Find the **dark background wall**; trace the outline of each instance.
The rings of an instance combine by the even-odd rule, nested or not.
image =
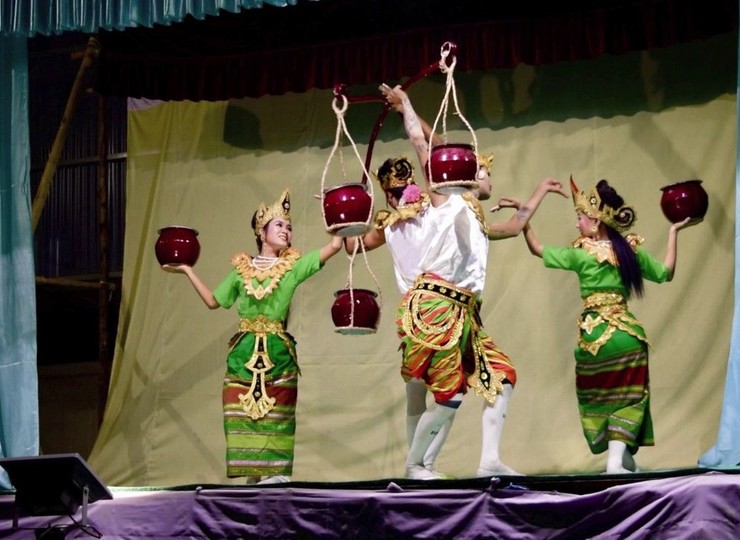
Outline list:
[[[66,135],[66,141],[54,176],[50,193],[35,233],[35,257],[41,450],[45,454],[77,452],[86,457],[95,441],[107,387],[106,362],[111,361],[119,310],[124,231],[126,152],[126,99],[106,97],[101,104],[101,97],[90,88],[96,72],[94,67],[87,75]],[[85,49],[89,36],[68,32],[61,36],[29,38],[29,117],[31,152],[31,197],[35,195],[61,122],[81,63],[79,53]],[[108,276],[102,273],[98,197],[99,142],[101,111],[104,117],[107,142],[105,146],[107,197]],[[101,329],[101,300],[98,287],[104,276],[108,282],[106,316]]]

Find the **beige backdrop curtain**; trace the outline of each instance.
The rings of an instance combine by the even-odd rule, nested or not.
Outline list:
[[[671,284],[646,284],[646,297],[630,304],[651,338],[651,378],[656,447],[640,449],[636,460],[646,470],[692,467],[715,440],[729,347],[733,303],[736,95],[732,89],[707,95],[705,80],[718,78],[706,65],[719,49],[731,48],[729,66],[735,66],[736,42],[734,38],[597,61],[456,76],[462,109],[475,129],[480,151],[494,153],[494,195],[487,208],[503,195],[526,198],[542,178],[552,175],[566,182],[571,173],[582,188],[607,177],[637,211],[636,231],[654,255],[663,259],[669,224],[659,209],[662,185],[698,177],[709,194],[710,210],[704,223],[680,233],[677,273]],[[337,127],[329,90],[222,102],[135,103],[129,114],[127,222],[123,297],[111,388],[104,421],[89,463],[107,484],[124,486],[226,483],[220,396],[228,338],[236,331],[236,311],[206,309],[184,276],[163,273],[153,255],[158,228],[172,224],[196,227],[202,248],[196,271],[213,288],[229,271],[229,259],[236,251],[256,251],[248,221],[260,201],[273,201],[286,186],[293,194],[294,245],[305,252],[327,242],[318,193]],[[334,291],[345,286],[351,269],[344,253],[330,260],[325,269],[300,287],[292,304],[289,331],[296,336],[302,375],[299,386],[295,480],[345,481],[402,476],[406,447],[404,386],[400,376],[394,316],[399,297],[385,247],[355,261],[351,277],[355,286],[377,289],[370,273],[379,279],[383,314],[378,332],[365,337],[336,334],[329,315]],[[580,303],[576,275],[545,269],[528,251],[522,237],[492,243],[482,313],[485,327],[515,363],[519,377],[503,436],[502,457],[509,465],[526,474],[599,472],[605,456],[591,456],[580,430],[575,397],[573,352]],[[479,458],[481,398],[467,395],[439,461],[439,469],[458,477],[473,476]],[[532,221],[543,243],[565,245],[577,236],[572,201],[550,196]],[[389,155],[413,155],[397,117],[389,117],[374,152],[373,170]],[[350,104],[345,118],[362,157],[379,107],[369,104]],[[328,165],[327,186],[359,181],[363,170],[346,138],[340,154]],[[409,91],[418,112],[431,122],[437,114],[444,91],[441,79],[429,78]],[[451,142],[471,142],[464,125],[452,119],[447,134]],[[383,195],[375,188],[375,209],[384,207]],[[507,220],[511,215],[506,209],[488,220]]]

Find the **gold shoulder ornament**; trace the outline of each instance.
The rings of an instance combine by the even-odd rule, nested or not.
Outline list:
[[[272,293],[278,285],[283,275],[293,267],[296,261],[300,258],[301,254],[297,249],[291,247],[283,250],[275,264],[269,268],[265,269],[260,269],[256,267],[253,261],[253,257],[245,253],[240,253],[231,258],[231,263],[243,279],[245,289],[248,294],[260,300]],[[269,283],[265,284],[263,282],[269,278]]]
[[[374,227],[377,229],[384,229],[399,221],[403,221],[415,217],[428,207],[429,203],[429,195],[422,192],[420,200],[413,203],[408,203],[395,209],[384,209],[377,212],[374,219]]]
[[[618,266],[616,255],[613,249],[611,241],[605,240],[600,241],[590,238],[581,236],[572,243],[573,247],[579,248],[583,249],[596,258],[599,263],[606,262],[614,266]],[[624,237],[634,251],[644,242],[644,238],[634,233],[630,233]]]
[[[595,257],[599,263],[607,262],[614,266],[618,266],[618,262],[610,241],[606,240],[599,241],[583,236],[577,239],[573,242],[573,246],[584,250]]]
[[[470,208],[474,213],[484,233],[488,235],[488,227],[485,220],[483,208],[480,202],[476,196],[472,192],[468,191],[464,193],[463,192],[462,196]]]

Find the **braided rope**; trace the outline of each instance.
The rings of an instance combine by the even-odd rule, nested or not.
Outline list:
[[[373,272],[370,266],[367,255],[367,250],[365,249],[364,242],[360,236],[359,242],[362,246],[363,257],[365,261],[367,269],[375,284],[378,291],[378,304],[379,308],[382,308],[382,292],[377,278]]]
[[[450,94],[451,94],[455,110],[455,114],[459,117],[471,133],[473,150],[477,157],[478,151],[478,147],[477,138],[474,130],[460,110],[453,73],[458,59],[454,56],[449,66],[447,64],[447,59],[450,53],[450,48],[449,43],[444,43],[441,48],[441,56],[439,64],[441,71],[446,74],[445,93],[439,110],[432,127],[432,133],[436,132],[437,126],[441,117],[442,121],[442,140],[447,144],[447,119],[449,106]],[[431,169],[432,137],[430,137],[428,142],[427,171],[430,184],[434,184]],[[466,184],[466,182],[448,182],[444,185]]]
[[[346,223],[333,226],[329,226],[327,221],[323,203],[325,196],[325,181],[329,166],[334,156],[338,149],[340,154],[340,163],[342,175],[347,184],[346,171],[344,167],[343,153],[341,151],[340,142],[343,135],[347,137],[366,177],[370,177],[363,160],[358,152],[357,147],[348,130],[344,119],[344,115],[348,108],[348,100],[346,96],[341,95],[343,102],[341,107],[338,106],[336,97],[332,102],[332,107],[337,117],[337,126],[334,144],[324,167],[321,180],[322,217],[326,228],[329,233],[340,227],[345,227],[349,225],[361,225],[368,226],[372,217],[372,211],[365,222]],[[374,198],[372,182],[369,182],[369,195],[372,201]]]
[[[343,135],[348,139],[366,177],[371,178],[364,162],[358,152],[357,147],[347,128],[344,116],[348,108],[348,98],[341,94],[342,102],[340,107],[336,98],[332,101],[332,106],[337,118],[337,127],[335,137],[335,141],[323,170],[321,182],[322,215],[326,229],[331,232],[338,227],[345,227],[349,225],[361,225],[368,226],[372,217],[372,212],[369,213],[367,221],[360,223],[346,223],[330,227],[327,221],[323,203],[325,196],[325,182],[329,166],[335,154],[339,148],[341,171],[346,184],[346,171],[344,167],[343,154],[340,147],[340,142]],[[350,316],[350,328],[354,328],[355,312],[353,278],[353,270],[358,248],[361,247],[367,269],[380,292],[379,282],[370,267],[364,243],[361,236],[356,236],[357,240],[354,247],[352,255],[348,256],[349,260],[349,270],[347,284],[350,294],[351,311]],[[374,198],[372,181],[370,184],[369,194],[372,202]],[[379,307],[381,298],[378,291]]]
[[[350,323],[347,329],[354,329],[355,306],[354,299],[353,274],[353,270],[354,264],[358,250],[360,247],[369,273],[375,284],[377,289],[378,305],[379,309],[382,309],[382,294],[378,279],[371,269],[367,255],[364,242],[361,236],[358,236],[351,256],[347,256],[350,262],[349,267],[349,272],[346,287],[349,291],[351,308],[350,315]]]

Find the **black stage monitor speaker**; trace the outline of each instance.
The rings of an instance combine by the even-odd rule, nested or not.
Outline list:
[[[112,494],[89,467],[78,453],[61,454],[6,458],[0,459],[0,467],[6,470],[15,491],[15,503],[18,509],[28,515],[70,515],[75,513],[80,506],[84,506],[86,511],[86,505],[102,499],[113,499]]]

